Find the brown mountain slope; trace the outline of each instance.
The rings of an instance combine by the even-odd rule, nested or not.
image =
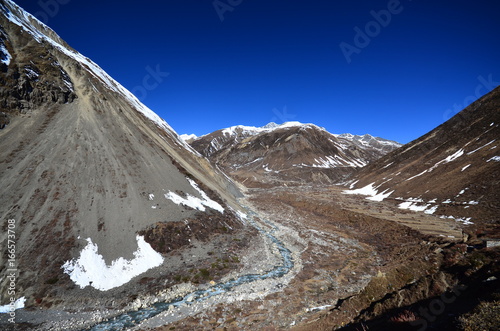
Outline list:
[[[291,122],[280,125],[271,123],[261,128],[238,126],[216,131],[192,141],[191,146],[234,178],[248,187],[255,187],[281,185],[297,185],[313,183],[326,184],[336,183],[343,180],[356,169],[363,166],[400,146],[398,143],[370,136],[334,135],[315,125],[296,122]]]
[[[17,268],[16,291],[27,299],[26,306],[36,306],[96,304],[103,298],[130,301],[129,296],[172,281],[166,275],[184,266],[167,252],[187,250],[198,242],[204,242],[220,233],[243,233],[244,227],[229,207],[238,208],[234,195],[237,191],[233,184],[179,138],[168,125],[104,72],[96,64],[70,48],[51,30],[11,2],[1,0],[0,5],[0,28],[2,59],[0,66],[1,96],[0,109],[5,120],[0,135],[0,210],[2,229],[0,239],[2,246],[0,269],[0,304],[6,304],[11,296],[8,292],[7,235],[14,234],[16,251],[13,267]],[[140,267],[127,266],[119,270],[112,268],[111,262],[126,261],[133,261]],[[83,262],[82,252],[90,253],[95,263]],[[101,258],[106,266],[92,272],[92,267],[100,264]],[[139,283],[139,277],[151,277],[147,284]],[[116,287],[122,295],[105,292]]]
[[[418,209],[441,216],[452,216],[466,223],[473,222],[498,224],[500,211],[500,89],[498,87],[478,100],[448,121],[427,134],[360,170],[354,177],[352,187],[361,188],[371,185],[379,193],[390,194],[390,198],[396,198],[402,208]]]

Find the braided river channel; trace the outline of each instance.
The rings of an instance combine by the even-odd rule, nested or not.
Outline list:
[[[279,264],[275,266],[270,270],[262,274],[246,274],[212,286],[203,290],[199,290],[189,293],[183,297],[179,297],[171,301],[156,303],[149,307],[127,312],[99,323],[86,330],[97,331],[105,330],[107,331],[122,330],[136,326],[140,323],[161,313],[170,309],[184,306],[188,306],[198,302],[201,302],[215,296],[232,291],[237,287],[241,285],[271,278],[279,278],[285,275],[293,268],[294,264],[290,250],[287,249],[281,241],[276,238],[273,234],[277,229],[275,225],[268,221],[264,221],[272,230],[266,230],[259,226],[252,218],[256,216],[254,212],[249,212],[248,222],[258,230],[262,235],[267,236],[276,247],[281,257]]]

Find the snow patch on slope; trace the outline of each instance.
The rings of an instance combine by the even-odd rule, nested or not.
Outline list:
[[[353,194],[364,195],[373,196],[377,194],[377,190],[374,187],[375,182],[370,184],[358,189],[349,190],[345,190],[341,193],[346,194]]]
[[[128,282],[133,278],[145,272],[150,269],[158,266],[163,263],[163,257],[157,252],[145,241],[143,236],[136,236],[138,248],[134,253],[134,258],[130,260],[119,258],[113,261],[110,266],[106,265],[105,261],[102,255],[98,254],[98,246],[88,237],[86,247],[81,251],[78,259],[74,260],[68,261],[62,266],[64,273],[68,274],[73,282],[82,288],[89,285],[99,290],[104,291],[120,286]]]
[[[418,212],[426,211],[430,204],[420,205],[418,203],[410,201],[406,201],[399,204],[398,208],[403,209],[410,210]],[[432,214],[437,208],[435,209],[433,208],[426,212],[428,214]]]
[[[434,165],[430,168],[423,171],[422,172],[407,179],[405,180],[407,181],[411,180],[424,174],[427,173],[431,172],[439,166],[439,165],[448,163],[453,161],[462,156],[466,152],[462,149],[459,149],[459,150],[440,161],[439,161]]]
[[[186,198],[184,198],[175,193],[170,191],[169,193],[165,194],[165,198],[166,198],[179,205],[184,205],[188,207],[202,211],[205,211],[207,207],[214,209],[224,214],[224,208],[220,204],[213,200],[208,197],[204,191],[202,191],[194,181],[188,178],[187,179],[192,187],[198,191],[202,198],[201,199],[197,197],[193,196],[189,194],[186,194]]]
[[[461,169],[462,172],[467,169],[467,168],[471,166],[471,164],[469,164],[465,166]]]
[[[375,182],[370,184],[358,189],[349,190],[345,190],[341,192],[344,194],[349,194],[364,195],[368,196],[366,199],[374,201],[382,201],[391,195],[394,191],[388,192],[387,193],[388,189],[378,194],[378,190],[374,187]]]
[[[467,155],[470,155],[476,152],[489,145],[496,141],[496,139],[493,140],[482,146],[472,151],[467,153]]]
[[[182,140],[187,142],[188,141],[194,140],[198,138],[197,135],[193,134],[184,134],[180,135],[180,137]]]
[[[365,198],[368,200],[377,201],[382,201],[391,195],[394,191],[388,192],[390,190],[386,190],[386,191],[377,194],[373,196]]]
[[[14,301],[10,304],[0,306],[0,313],[9,313],[14,311],[18,309],[21,309],[25,307],[25,303],[26,299],[25,297],[22,297]]]
[[[445,215],[439,217],[442,219],[454,219],[455,221],[463,223],[465,225],[472,225],[475,223],[471,222],[472,217],[464,218],[459,218],[452,216],[443,216]]]
[[[9,65],[12,58],[12,57],[6,48],[3,44],[0,44],[0,62],[8,66]]]

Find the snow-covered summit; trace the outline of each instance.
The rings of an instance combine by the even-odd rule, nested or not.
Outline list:
[[[188,142],[188,143],[198,138],[199,137],[195,134],[181,134],[180,137],[183,141]]]
[[[343,134],[334,134],[334,136],[338,138],[347,140],[361,147],[374,148],[383,151],[388,152],[398,148],[403,145],[395,141],[389,140],[382,138],[373,136],[369,134],[360,135],[356,135],[349,133],[345,133]]]
[[[356,135],[348,133],[340,134],[333,134],[329,132],[324,128],[311,123],[304,123],[296,121],[292,121],[279,124],[271,122],[261,127],[240,125],[233,126],[213,132],[209,134],[198,137],[194,137],[191,135],[183,135],[186,141],[190,143],[195,141],[210,140],[210,145],[205,153],[209,155],[224,148],[248,138],[262,134],[269,133],[279,130],[294,129],[299,128],[304,130],[311,129],[321,131],[325,133],[333,139],[338,140],[340,148],[348,148],[353,144],[363,149],[372,149],[380,151],[384,154],[402,146],[397,142],[373,136],[369,134],[361,135]]]
[[[378,138],[368,135],[362,136],[346,135],[342,136],[330,134],[326,129],[310,123],[288,122],[279,125],[273,122],[261,127],[239,125],[217,131],[201,137],[191,142],[192,147],[222,169],[247,185],[254,185],[260,175],[264,181],[300,181],[309,182],[317,180],[331,183],[340,181],[357,168],[363,167],[391,151],[398,146],[392,147],[378,142]]]
[[[270,132],[276,130],[287,128],[301,127],[302,128],[313,127],[317,128],[322,129],[315,125],[310,123],[307,124],[296,121],[286,122],[279,124],[271,122],[261,127],[249,126],[241,125],[233,126],[222,130],[222,134],[227,135],[242,134],[246,136],[256,135],[265,132]]]

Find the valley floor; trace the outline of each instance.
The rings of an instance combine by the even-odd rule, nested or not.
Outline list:
[[[187,305],[167,311],[145,321],[134,329],[175,330],[272,330],[285,329],[308,330],[331,330],[386,315],[389,321],[403,319],[402,314],[408,314],[416,329],[428,321],[402,309],[457,288],[473,279],[480,284],[486,284],[490,293],[498,293],[498,280],[491,278],[498,273],[498,251],[492,251],[479,258],[480,262],[467,260],[467,245],[458,243],[464,237],[459,223],[428,215],[396,209],[396,204],[366,201],[363,196],[343,195],[340,187],[316,187],[249,189],[241,203],[257,214],[253,216],[258,225],[272,231],[264,221],[269,221],[277,227],[272,234],[290,250],[294,263],[292,270],[283,277],[263,280],[239,286],[233,290],[198,303]],[[261,273],[280,263],[275,245],[261,235],[241,256],[242,267],[226,275],[224,280],[244,274]],[[77,314],[51,311],[37,314],[38,321],[47,317],[55,322],[40,325],[48,329],[76,327],[78,320],[99,319],[109,313],[116,315],[117,311],[81,312]],[[449,271],[458,266],[460,271]]]
[[[464,237],[459,223],[428,215],[400,210],[394,204],[367,201],[364,197],[341,194],[343,187],[297,187],[293,188],[250,189],[244,202],[257,211],[260,216],[277,224],[281,230],[278,237],[299,255],[297,262],[302,266],[290,283],[281,290],[252,300],[240,300],[220,303],[185,319],[154,329],[159,331],[170,330],[214,329],[219,330],[272,330],[285,329],[308,330],[330,330],[342,327],[356,321],[369,320],[384,314],[393,314],[392,319],[397,320],[405,311],[398,310],[453,289],[466,279],[453,272],[448,272],[446,268],[465,259],[464,245],[457,244]],[[481,274],[476,280],[491,277],[492,268],[486,264],[470,268],[470,260],[463,265],[469,276]],[[414,329],[419,329],[426,320],[412,314]],[[498,285],[495,281],[487,284],[498,290]],[[496,259],[489,260],[498,272]],[[487,268],[491,274],[482,275]]]

